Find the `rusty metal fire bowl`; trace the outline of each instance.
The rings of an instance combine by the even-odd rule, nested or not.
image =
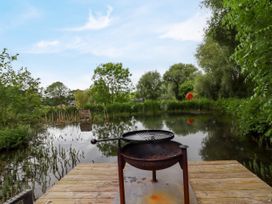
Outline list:
[[[136,143],[131,143],[126,145],[121,149],[120,153],[123,157],[126,162],[135,167],[140,169],[147,170],[159,170],[167,168],[175,164],[179,161],[182,156],[182,150],[180,146],[182,144],[172,141],[166,141],[164,142],[158,142]]]

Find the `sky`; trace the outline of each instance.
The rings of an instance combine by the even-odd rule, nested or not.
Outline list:
[[[203,40],[204,30],[210,15],[209,11],[200,5],[201,0],[102,0],[0,0],[0,50],[6,47],[11,54],[19,53],[19,58],[13,67],[26,67],[31,72],[33,77],[40,78],[41,85],[45,87],[56,81],[62,81],[69,89],[86,89],[91,85],[93,72],[95,68],[101,64],[111,62],[115,63],[120,62],[132,72],[132,80],[135,85],[144,72],[156,70],[162,74],[172,65],[176,63],[191,63],[197,66],[197,62],[194,55],[197,47]]]

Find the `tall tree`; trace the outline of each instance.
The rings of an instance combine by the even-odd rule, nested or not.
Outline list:
[[[160,73],[159,73],[156,71],[151,71],[146,73],[140,78],[140,79],[137,85],[137,93],[141,98],[155,100],[153,99],[157,99],[161,96],[162,90],[162,81]]]
[[[272,39],[272,0],[245,0],[241,1],[229,0],[224,0],[224,6],[229,11],[224,19],[227,25],[232,28],[234,27],[238,32],[237,37],[239,44],[233,56],[236,61],[242,68],[243,72],[248,73],[248,78],[255,82],[254,97],[259,100],[258,105],[259,110],[255,109],[262,112],[261,116],[265,118],[262,123],[253,120],[255,124],[255,131],[259,134],[265,135],[267,138],[270,137],[270,142],[272,137],[272,71]],[[255,115],[251,117],[255,119]]]
[[[107,64],[102,64],[97,67],[94,71],[94,73],[93,77],[94,83],[101,83],[102,80],[108,89],[110,96],[110,101],[112,102],[116,102],[116,101],[120,102],[126,100],[128,94],[132,87],[131,81],[130,76],[131,78],[131,73],[130,73],[128,68],[124,68],[122,64],[123,63],[105,63]]]
[[[46,97],[50,99],[49,101],[50,105],[57,105],[64,104],[68,101],[67,100],[68,95],[69,97],[70,91],[62,82],[57,81],[48,86],[45,91]]]
[[[227,10],[230,10],[224,19],[226,24],[230,27],[236,29],[238,33],[237,38],[240,42],[233,56],[238,64],[242,67],[243,71],[249,73],[249,77],[256,82],[256,86],[255,91],[256,95],[267,97],[272,95],[272,73],[271,69],[272,63],[272,43],[271,39],[272,35],[272,4],[271,0],[248,0],[238,1],[230,0],[228,1],[224,0],[224,5]]]
[[[197,51],[196,56],[198,63],[204,70],[205,74],[196,81],[196,91],[201,95],[206,97],[210,97],[214,99],[221,97],[240,97],[247,96],[250,92],[251,83],[246,83],[245,78],[245,74],[242,74],[240,68],[233,60],[230,56],[232,55],[233,51],[229,46],[220,45],[217,41],[213,40],[211,37],[207,36],[202,44],[198,47]]]
[[[180,64],[175,64],[170,67],[169,70],[167,70],[163,76],[164,81],[172,85],[173,93],[174,91],[176,99],[180,99],[179,92],[179,88],[181,84],[188,80],[192,79],[196,76],[197,72],[197,68],[194,65],[190,64],[186,64],[178,63]]]
[[[233,27],[229,27],[225,25],[224,18],[227,14],[229,10],[225,8],[223,0],[203,0],[201,4],[210,9],[212,13],[211,18],[208,22],[208,26],[205,31],[205,35],[221,45],[227,47],[233,53],[238,44],[239,43],[236,38],[237,30]]]
[[[197,79],[195,87],[197,92],[202,96],[211,97],[215,99],[219,97],[244,97],[251,94],[252,84],[250,80],[245,80],[248,73],[242,73],[241,68],[233,59],[232,56],[239,42],[236,37],[237,31],[235,27],[226,26],[224,18],[228,14],[229,10],[224,5],[224,0],[204,0],[202,3],[212,11],[212,16],[206,29],[205,38],[204,42],[197,49],[196,57],[200,66],[205,70],[205,74]]]

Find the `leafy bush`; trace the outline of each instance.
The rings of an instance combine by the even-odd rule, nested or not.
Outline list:
[[[5,149],[10,149],[20,146],[18,145],[26,144],[29,140],[33,134],[31,133],[33,133],[30,128],[29,126],[22,126],[22,125],[13,129],[9,128],[1,129],[0,132],[0,150]]]
[[[106,109],[108,113],[116,113],[116,112],[120,113],[124,113],[124,112],[128,113],[132,112],[132,104],[130,103],[112,103],[114,104],[110,104],[106,106]]]
[[[261,98],[256,98],[254,99],[222,99],[217,101],[216,104],[217,109],[221,110],[227,113],[232,115],[235,121],[235,123],[238,128],[239,133],[244,136],[250,136],[262,140],[266,138],[272,138],[272,131],[271,122],[268,117],[268,113],[272,110],[271,106],[268,107],[264,105],[268,102]]]
[[[143,104],[143,112],[147,113],[149,112],[153,113],[161,111],[160,106],[160,101],[153,101],[149,100],[151,101],[145,101]]]
[[[180,99],[181,97],[182,99],[185,98],[186,94],[191,91],[193,91],[194,87],[194,82],[193,80],[190,80],[186,81],[180,85],[179,90]]]
[[[105,109],[104,105],[100,104],[89,104],[85,105],[84,109],[91,109],[89,110],[93,113],[103,113]]]

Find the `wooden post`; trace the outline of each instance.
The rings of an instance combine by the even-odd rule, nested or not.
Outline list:
[[[182,148],[182,156],[180,162],[179,162],[181,167],[183,171],[183,182],[184,190],[183,188],[184,192],[184,204],[188,204],[190,203],[189,198],[189,184],[188,177],[189,179],[188,173],[188,169],[187,152],[187,148]]]
[[[124,178],[123,171],[125,164],[125,162],[120,152],[120,147],[118,150],[118,168],[119,182],[119,186],[120,200],[120,204],[125,204],[125,197],[124,182]]]
[[[152,182],[157,182],[156,175],[156,170],[152,170]]]

